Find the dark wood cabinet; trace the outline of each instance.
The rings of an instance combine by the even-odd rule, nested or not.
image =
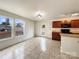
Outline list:
[[[65,22],[59,21],[53,21],[52,26],[52,28],[66,28],[64,27],[71,28],[79,28],[79,19],[74,19],[76,20],[72,20],[69,22],[66,20],[63,21]]]
[[[61,39],[60,33],[58,32],[52,32],[52,40],[55,40],[60,41]],[[52,24],[52,28],[61,28],[61,21],[53,21]]]
[[[79,28],[79,19],[75,19],[77,20],[71,20],[71,28]]]
[[[61,40],[61,36],[59,32],[52,32],[52,40],[56,40],[59,41]]]
[[[52,28],[61,28],[61,21],[53,21],[52,26]]]
[[[63,33],[70,33],[70,29],[67,28],[79,28],[79,19],[74,19],[76,20],[67,21],[69,20],[64,20],[63,22],[61,21],[53,21],[52,24],[52,28],[56,28],[54,29],[58,28],[62,28],[61,31]],[[52,32],[52,40],[56,40],[60,41],[61,40],[61,36],[59,32]]]

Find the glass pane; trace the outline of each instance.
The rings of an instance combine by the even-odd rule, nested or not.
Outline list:
[[[15,30],[16,36],[21,35],[23,35],[23,28],[24,22],[21,20],[17,19],[15,20],[16,26]]]
[[[11,37],[12,29],[12,19],[0,16],[0,39]]]

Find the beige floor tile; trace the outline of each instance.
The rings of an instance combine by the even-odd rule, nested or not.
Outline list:
[[[37,38],[30,39],[26,41],[13,46],[6,49],[2,51],[0,51],[0,59],[79,59],[79,58],[75,57],[72,57],[68,55],[61,53],[60,52],[60,42],[58,41],[53,41],[53,40],[40,37],[35,37]]]

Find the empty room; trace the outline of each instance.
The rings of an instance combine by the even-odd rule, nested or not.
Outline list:
[[[0,59],[79,59],[79,6],[79,0],[0,0]]]

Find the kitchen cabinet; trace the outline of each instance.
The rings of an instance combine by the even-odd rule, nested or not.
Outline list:
[[[52,32],[52,40],[55,40],[60,41],[61,39],[60,33],[58,32]]]
[[[79,19],[75,19],[77,20],[71,20],[71,28],[79,28]]]
[[[61,28],[61,21],[53,21],[52,26],[52,28]]]

